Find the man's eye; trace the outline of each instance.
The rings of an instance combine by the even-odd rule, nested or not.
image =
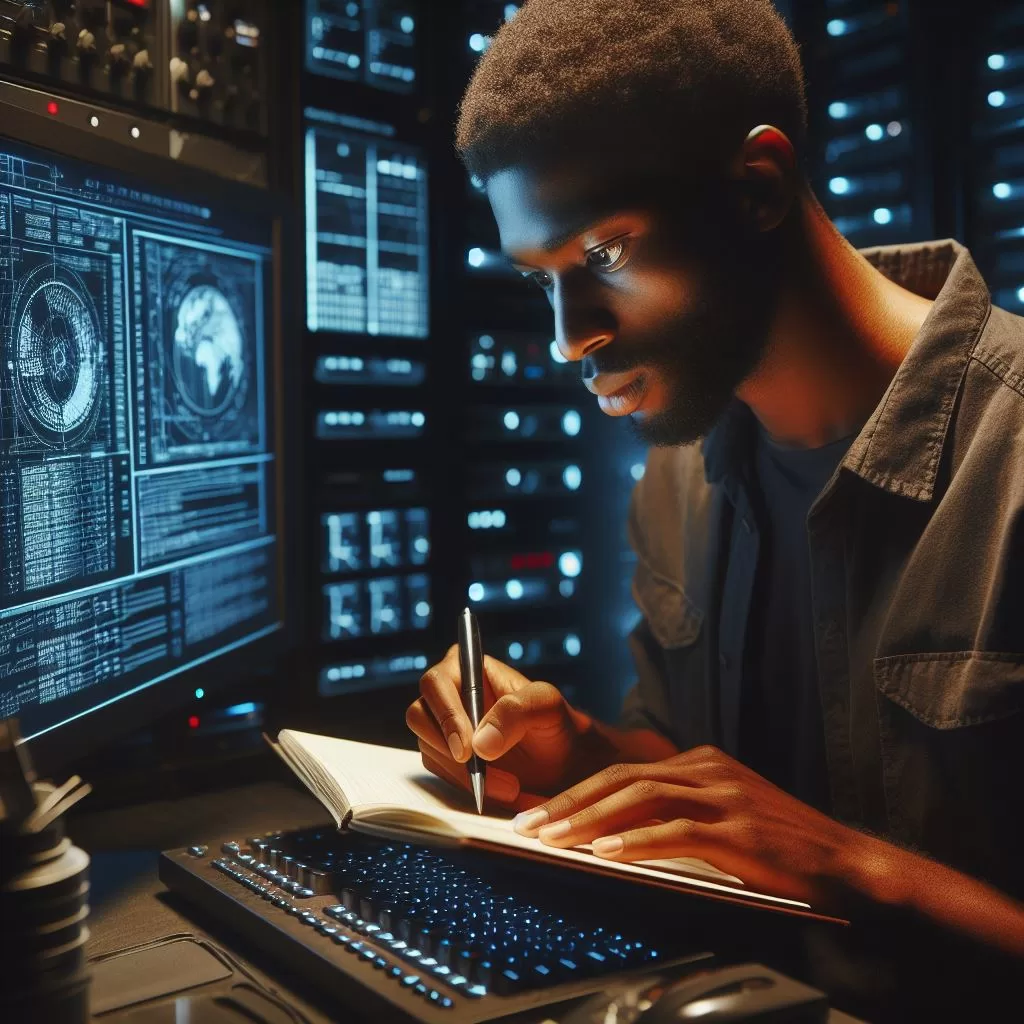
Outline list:
[[[591,251],[587,255],[587,261],[593,267],[605,271],[613,271],[619,269],[625,261],[627,253],[626,241],[624,239]]]
[[[551,288],[553,283],[550,275],[542,271],[534,271],[524,273],[524,277],[529,281],[535,284],[545,292]]]

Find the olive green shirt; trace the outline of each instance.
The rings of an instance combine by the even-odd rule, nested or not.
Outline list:
[[[885,275],[935,302],[901,367],[808,514],[815,649],[832,812],[841,821],[882,834],[1019,896],[1024,892],[1024,369],[1024,319],[992,306],[986,285],[967,250],[952,240],[866,250],[864,255]],[[623,725],[657,729],[683,749],[709,742],[736,756],[744,691],[744,652],[760,539],[750,500],[750,460],[755,426],[749,408],[736,400],[702,444],[652,450],[632,500],[630,534],[638,559],[633,592],[644,617],[630,638],[639,679],[626,700]]]

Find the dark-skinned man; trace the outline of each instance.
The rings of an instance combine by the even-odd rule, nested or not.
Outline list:
[[[483,56],[463,101],[456,142],[468,169],[484,182],[507,256],[550,298],[558,346],[608,414],[624,417],[653,448],[632,504],[630,533],[639,561],[633,590],[644,618],[630,639],[639,677],[616,728],[569,707],[556,688],[488,657],[489,710],[474,735],[462,706],[457,652],[427,671],[407,716],[429,770],[462,786],[471,749],[487,759],[489,798],[520,811],[516,828],[556,847],[592,842],[596,855],[621,860],[697,855],[761,888],[835,907],[852,895],[1004,956],[1024,957],[1024,843],[1024,321],[995,307],[968,252],[952,240],[856,252],[820,209],[802,170],[806,112],[800,58],[787,28],[766,0],[529,0]]]

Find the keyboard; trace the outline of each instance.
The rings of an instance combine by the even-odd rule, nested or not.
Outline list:
[[[655,971],[674,977],[711,965],[711,954],[699,948],[677,917],[642,909],[644,896],[626,899],[605,881],[581,881],[565,870],[462,850],[385,841],[328,827],[231,840],[214,849],[202,844],[161,854],[160,878],[170,888],[312,982],[333,1001],[384,1021],[488,1021],[604,990],[612,981]]]

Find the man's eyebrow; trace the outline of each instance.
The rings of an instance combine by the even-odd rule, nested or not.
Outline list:
[[[546,240],[544,245],[540,247],[539,251],[550,253],[556,252],[587,231],[592,230],[605,222],[613,219],[618,214],[611,213],[596,218],[589,217],[581,222],[576,226],[568,229],[551,239]],[[516,259],[510,252],[509,257],[511,263],[515,266],[528,266]]]

